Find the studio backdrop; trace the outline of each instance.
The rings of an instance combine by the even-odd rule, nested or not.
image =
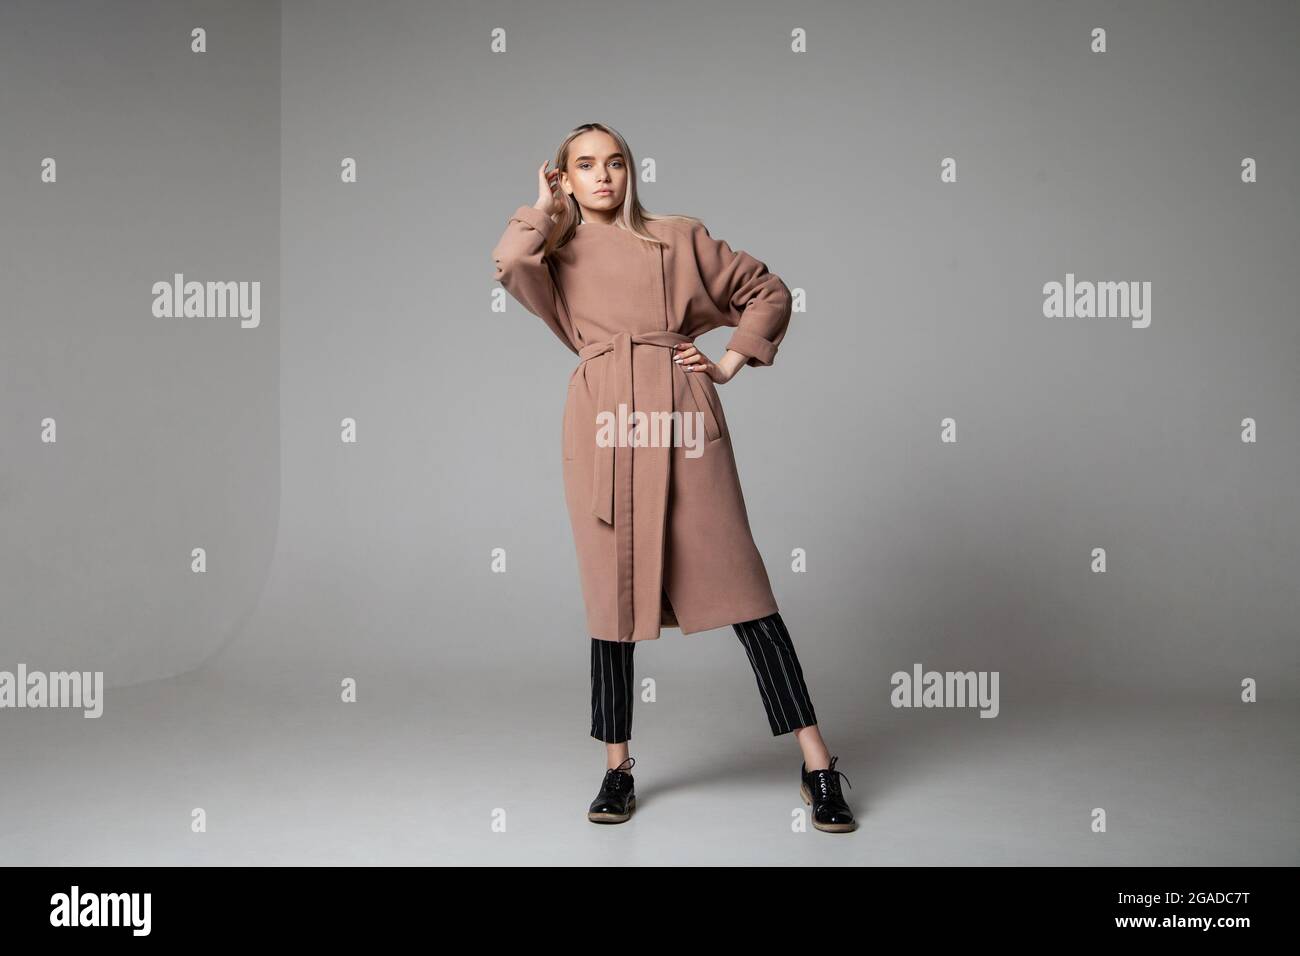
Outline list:
[[[891,704],[895,673],[998,672],[1002,713],[1033,700],[1177,699],[1207,706],[1294,703],[1300,560],[1300,377],[1297,6],[1279,3],[583,3],[86,3],[15,0],[0,7],[0,273],[4,285],[0,421],[0,670],[103,672],[107,705],[135,685],[199,676],[234,696],[337,700],[341,682],[444,717],[418,732],[436,744],[585,748],[588,638],[562,482],[560,423],[574,355],[494,282],[490,253],[513,211],[536,197],[536,169],[574,125],[605,121],[629,138],[640,199],[651,212],[698,215],[715,235],[765,261],[792,289],[795,310],[777,361],[720,386],[754,535],[824,714],[846,746]],[[768,744],[745,661],[728,630],[688,635],[667,629],[640,659],[701,691],[674,706],[684,727],[723,712]],[[3,711],[8,747],[33,722]],[[37,844],[11,836],[12,857],[39,862]],[[720,329],[698,343],[716,361],[728,338]],[[1276,851],[1296,862],[1294,829]],[[1273,740],[1270,762],[1295,744]]]

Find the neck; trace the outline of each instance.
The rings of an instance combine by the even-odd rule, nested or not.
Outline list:
[[[585,210],[580,207],[580,223],[584,224],[589,223],[594,223],[610,225],[614,224],[617,218],[615,214],[611,213],[604,213]]]

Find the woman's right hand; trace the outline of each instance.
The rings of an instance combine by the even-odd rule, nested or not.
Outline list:
[[[538,197],[535,208],[550,216],[557,216],[563,211],[565,203],[558,187],[559,172],[555,170],[548,170],[549,160],[542,163],[538,171]]]

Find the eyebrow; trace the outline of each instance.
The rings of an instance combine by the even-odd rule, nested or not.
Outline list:
[[[594,156],[585,155],[576,157],[574,161],[587,160],[596,160]],[[618,158],[623,159],[623,154],[617,152],[610,155],[610,159]]]

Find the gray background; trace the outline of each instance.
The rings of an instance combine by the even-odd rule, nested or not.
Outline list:
[[[1297,261],[1297,11],[1293,4],[548,3],[6,4],[0,14],[5,299],[0,517],[5,540],[0,668],[104,670],[111,692],[98,722],[71,712],[1,711],[0,758],[22,760],[24,780],[0,793],[0,862],[1271,863],[1300,862],[1295,813],[1300,329],[1292,283]],[[722,390],[754,531],[862,829],[850,837],[789,833],[799,759],[792,738],[772,740],[744,652],[729,628],[641,645],[636,674],[656,679],[658,701],[637,704],[633,733],[640,810],[629,826],[596,828],[582,817],[602,774],[603,747],[589,737],[588,645],[561,480],[558,430],[571,354],[515,302],[493,314],[490,251],[514,208],[535,199],[536,168],[574,124],[610,122],[659,173],[640,193],[649,210],[692,213],[808,295],[772,368],[746,369]],[[262,328],[242,330],[235,319],[153,319],[148,286],[176,270],[199,278],[263,280]],[[1001,672],[1001,715],[891,709],[889,675],[913,666]],[[1066,276],[1152,282],[1154,321],[1142,331],[1119,319],[1044,319],[1041,287]],[[58,446],[36,440],[45,414],[60,419]],[[209,28],[209,53],[188,53],[191,26]],[[209,547],[209,574],[189,573],[195,543]],[[43,156],[59,159],[60,184],[38,182]],[[1237,702],[1243,677],[1260,680],[1260,703]],[[1260,183],[1239,182],[1241,157],[1259,160]],[[359,444],[339,443],[339,420],[357,418]],[[1088,832],[1091,808],[1107,808],[1110,833]],[[1088,52],[1092,27],[1108,29],[1109,53]],[[359,183],[339,183],[341,158],[358,159]],[[358,680],[359,703],[338,703],[340,680]],[[810,53],[789,52],[792,28],[808,29]],[[940,419],[958,420],[958,444],[939,443]],[[1109,573],[1089,572],[1091,548],[1107,548]],[[1259,444],[1240,443],[1240,420],[1259,421]],[[958,183],[937,182],[945,156],[958,160]],[[508,549],[508,574],[489,572],[494,547]],[[189,832],[190,809],[202,806],[209,832]],[[808,573],[789,571],[794,547],[808,552]],[[493,808],[507,810],[508,832],[490,832]],[[727,332],[701,340],[716,359]],[[509,52],[488,51],[499,26]]]

